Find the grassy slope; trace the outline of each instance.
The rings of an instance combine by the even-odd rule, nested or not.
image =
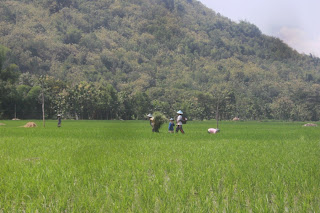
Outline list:
[[[224,122],[220,123],[221,133],[214,135],[206,134],[208,127],[215,127],[215,122],[191,122],[184,126],[186,135],[167,133],[167,124],[158,133],[152,133],[148,121],[62,121],[62,128],[56,128],[57,121],[48,121],[45,128],[39,127],[32,129],[20,128],[26,121],[0,121],[8,125],[0,127],[0,212],[20,211],[60,211],[76,212],[83,211],[93,212],[124,211],[142,212],[158,211],[179,212],[186,211],[201,212],[225,210],[229,212],[246,211],[262,212],[271,211],[307,212],[319,210],[320,200],[320,173],[318,168],[320,145],[320,136],[319,127],[302,127],[302,123],[259,122]],[[36,121],[39,126],[42,121]]]

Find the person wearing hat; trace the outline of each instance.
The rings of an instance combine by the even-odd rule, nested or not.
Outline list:
[[[170,119],[168,130],[169,133],[174,133],[174,129],[175,123],[174,125],[174,120],[175,119],[171,118]]]
[[[56,126],[61,127],[61,114],[59,114],[57,115],[58,121],[58,125]]]
[[[155,121],[152,115],[152,114],[149,113],[147,116],[148,116],[150,123],[151,128],[152,126],[152,132],[155,132]]]
[[[177,113],[178,114],[177,121],[176,133],[178,133],[179,129],[184,135],[184,131],[182,127],[182,123],[183,117],[182,118],[183,113],[180,109]]]

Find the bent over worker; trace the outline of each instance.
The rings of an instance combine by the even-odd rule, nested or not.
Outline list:
[[[150,123],[151,128],[152,126],[152,132],[155,132],[155,121],[152,115],[150,114],[146,115],[148,116]]]

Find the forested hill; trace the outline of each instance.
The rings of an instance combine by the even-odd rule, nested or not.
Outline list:
[[[214,118],[218,107],[221,119],[230,119],[236,116],[245,119],[320,120],[320,59],[311,55],[301,55],[277,38],[264,35],[256,26],[245,21],[235,22],[207,8],[196,0],[22,0],[1,0],[0,5],[0,56],[1,102],[0,117],[11,118],[15,104],[18,117],[38,117],[40,108],[37,96],[44,87],[46,96],[46,115],[51,118],[59,111],[70,117],[111,119],[112,118],[135,119],[155,110],[161,111],[171,118],[176,110],[181,109],[192,119],[207,119]]]

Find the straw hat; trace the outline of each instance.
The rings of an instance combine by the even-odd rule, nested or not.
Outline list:
[[[177,113],[177,114],[181,114],[182,116],[183,113],[180,109]]]

